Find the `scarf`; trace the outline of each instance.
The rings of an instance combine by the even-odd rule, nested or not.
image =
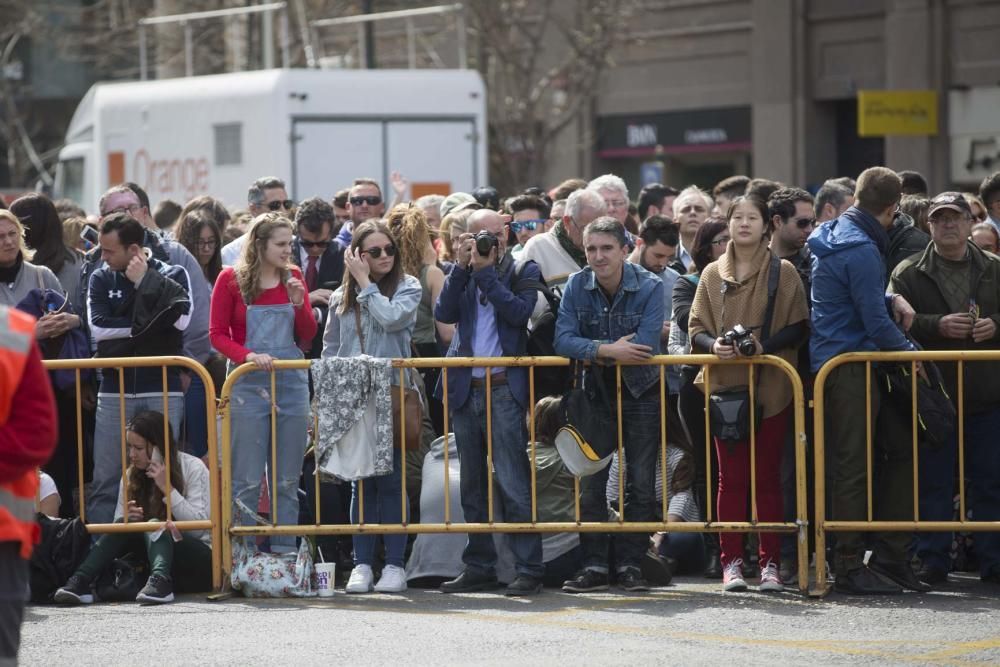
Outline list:
[[[876,218],[867,212],[853,205],[841,216],[849,220],[867,234],[876,244],[880,253],[884,257],[887,255],[890,241],[887,230],[883,227]]]
[[[585,252],[576,246],[570,238],[564,227],[564,223],[560,220],[556,225],[554,229],[555,236],[562,248],[581,269],[587,266],[587,262]]]
[[[6,283],[11,284],[15,282],[23,264],[23,255],[19,252],[13,265],[9,267],[0,267],[0,283]]]

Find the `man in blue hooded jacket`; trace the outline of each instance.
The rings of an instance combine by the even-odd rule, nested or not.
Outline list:
[[[863,172],[857,180],[856,203],[836,219],[817,228],[807,241],[812,254],[812,318],[811,355],[813,373],[838,354],[859,351],[902,351],[915,349],[897,325],[909,330],[915,312],[903,298],[886,292],[887,276],[885,259],[889,244],[888,234],[901,196],[901,180],[893,170],[875,166]],[[863,520],[867,519],[866,376],[864,364],[846,364],[832,371],[825,382],[827,488],[830,493],[830,515],[833,520]],[[872,534],[867,546],[862,532],[837,533],[834,563],[836,591],[851,594],[884,594],[900,592],[900,587],[922,592],[929,588],[916,578],[907,561],[908,532]],[[904,520],[912,517],[912,458],[909,419],[887,405],[874,371],[871,376],[871,414],[875,429],[876,468],[873,472],[874,516],[875,520]],[[862,558],[867,547],[874,551],[866,567]]]

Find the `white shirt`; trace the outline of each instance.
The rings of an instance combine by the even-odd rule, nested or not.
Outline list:
[[[208,520],[210,512],[209,471],[201,459],[180,451],[178,455],[181,464],[184,483],[184,495],[174,488],[170,497],[172,518],[177,521],[187,521]],[[123,518],[124,496],[123,482],[119,482],[119,493],[114,518],[115,522]],[[191,535],[200,539],[207,545],[211,546],[211,531],[190,531]],[[166,504],[166,497],[162,499]]]
[[[223,266],[234,266],[241,254],[246,242],[248,234],[245,234],[222,247],[221,256]]]
[[[304,276],[309,266],[309,256],[308,252],[301,244],[301,238],[299,241],[299,252],[301,263],[300,265]],[[318,275],[322,262],[323,255],[321,255],[316,258],[316,269]]]

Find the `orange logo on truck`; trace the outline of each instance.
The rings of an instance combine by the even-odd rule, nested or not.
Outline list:
[[[172,196],[181,201],[186,201],[196,196],[209,193],[209,164],[207,158],[152,159],[145,149],[140,149],[135,155],[133,162],[133,172],[135,180],[150,192],[163,196]]]

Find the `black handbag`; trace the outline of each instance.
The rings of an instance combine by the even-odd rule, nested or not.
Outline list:
[[[564,461],[572,473],[578,476],[592,474],[606,466],[617,447],[617,435],[615,411],[600,368],[592,367],[585,372],[581,371],[584,364],[575,361],[576,386],[563,395],[559,408],[565,424],[560,430],[556,444]],[[566,449],[577,450],[571,453]]]
[[[136,597],[145,584],[148,577],[148,565],[133,554],[127,554],[123,557],[115,559],[98,577],[95,586],[95,591],[100,601],[123,602],[135,601]]]
[[[749,440],[751,431],[750,404],[750,392],[748,386],[739,386],[711,392],[709,396],[709,411],[711,435],[723,442],[741,442]],[[781,260],[772,254],[770,262],[767,290],[767,303],[764,323],[762,327],[760,340],[764,341],[769,337],[775,304],[775,299],[780,276]],[[763,409],[759,401],[759,391],[755,391],[754,422],[755,431],[759,429],[763,418]],[[760,370],[756,372],[757,379],[755,387],[759,388]]]

